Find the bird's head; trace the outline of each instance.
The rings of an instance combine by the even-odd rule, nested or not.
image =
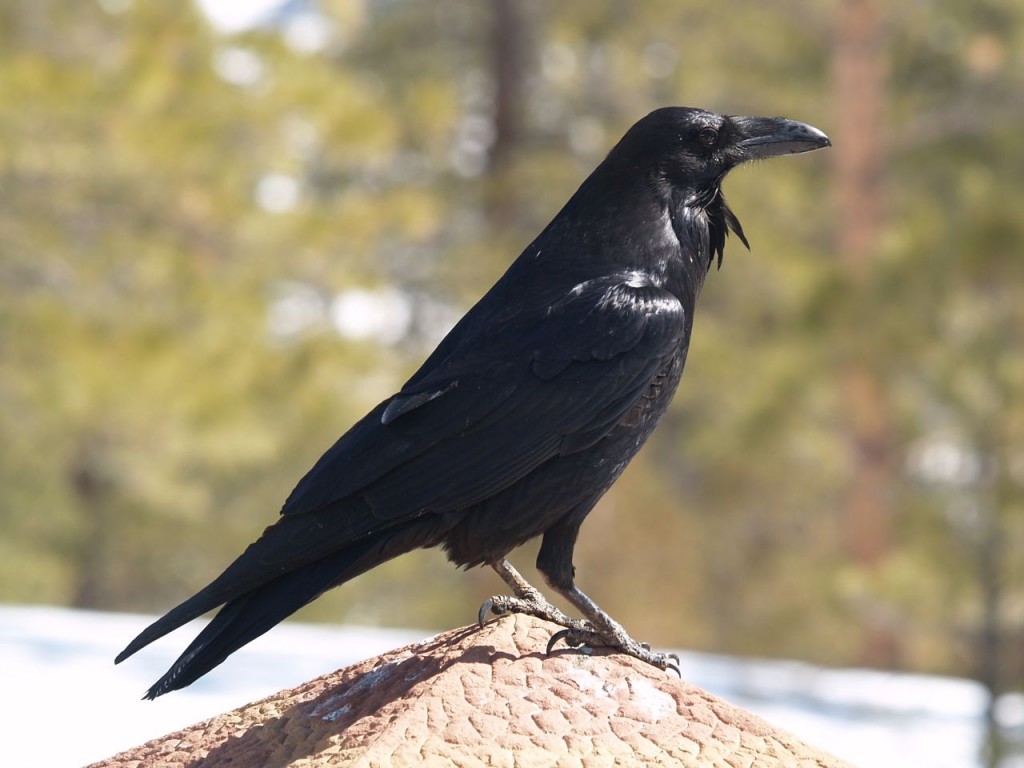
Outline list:
[[[728,116],[700,109],[680,107],[667,107],[654,111],[636,123],[609,154],[609,162],[626,164],[634,173],[639,172],[651,182],[672,208],[684,207],[690,211],[704,211],[710,219],[711,255],[718,254],[720,264],[726,229],[731,229],[747,244],[738,221],[728,208],[721,194],[721,182],[731,169],[745,162],[780,155],[805,152],[830,146],[831,142],[823,132],[807,124],[780,117]]]
[[[831,142],[823,132],[807,124],[779,117],[729,116],[694,108],[668,107],[654,111],[636,123],[627,133],[612,153],[651,173],[656,181],[692,198],[692,204],[699,205],[709,192],[716,191],[725,175],[734,167],[747,161],[780,155],[804,152],[830,146]]]

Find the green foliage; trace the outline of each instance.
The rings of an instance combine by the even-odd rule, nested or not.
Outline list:
[[[282,286],[301,285],[323,300],[349,289],[394,286],[462,311],[552,216],[625,127],[654,106],[673,103],[804,118],[833,133],[829,67],[835,4],[735,0],[709,7],[665,2],[524,4],[532,32],[524,133],[507,166],[489,173],[458,161],[467,129],[491,108],[488,4],[325,2],[335,35],[322,52],[297,53],[272,29],[219,38],[188,4],[138,3],[108,14],[102,4],[0,1],[0,360],[0,599],[160,611],[206,583],[271,519],[296,479],[347,426],[401,383],[437,336],[427,323],[393,346],[338,337],[323,319],[281,336],[267,318]],[[987,528],[998,531],[1004,553],[1005,627],[1020,627],[1020,548],[1024,534],[1024,367],[1023,154],[1019,146],[1024,14],[1016,2],[947,0],[886,11],[885,231],[868,275],[854,279],[837,259],[827,153],[740,170],[725,188],[753,244],[752,254],[731,240],[723,269],[709,277],[678,401],[647,449],[584,526],[577,559],[581,585],[640,637],[662,644],[853,663],[861,658],[860,626],[868,615],[900,636],[899,665],[968,674],[984,588],[978,565]],[[313,604],[304,617],[442,627],[466,621],[498,583],[485,572],[457,573],[435,551],[402,558]],[[891,413],[893,538],[883,559],[870,568],[850,557],[841,509],[855,477],[842,371],[855,362],[876,374]],[[921,476],[921,455],[949,445],[982,467],[967,480]],[[279,208],[259,204],[261,186],[274,173],[294,198]]]

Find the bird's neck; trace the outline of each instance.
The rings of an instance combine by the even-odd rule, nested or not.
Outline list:
[[[665,214],[672,232],[675,236],[680,260],[685,274],[684,278],[693,288],[695,296],[699,293],[710,270],[711,265],[716,253],[720,253],[725,238],[724,225],[713,201],[709,206],[705,202],[686,199],[681,196],[673,196],[666,205]]]
[[[560,252],[569,256],[573,267],[605,274],[612,270],[644,272],[654,282],[690,304],[700,292],[718,242],[725,237],[716,231],[716,218],[706,205],[707,200],[689,200],[666,189],[636,173],[616,173],[612,179],[601,178],[600,168],[580,188],[539,240],[545,240],[550,235],[553,241],[561,243]]]

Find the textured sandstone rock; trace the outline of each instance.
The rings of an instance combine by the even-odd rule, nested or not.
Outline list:
[[[531,618],[518,616],[492,621],[482,629],[464,628],[360,663],[96,763],[92,768],[267,767],[375,766],[558,766],[587,768],[618,765],[838,768],[849,765],[803,743],[754,716],[654,668],[621,655],[562,651],[545,658],[545,643],[556,628]]]

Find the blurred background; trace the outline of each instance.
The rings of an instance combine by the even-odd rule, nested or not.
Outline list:
[[[598,0],[399,3],[388,0],[147,3],[128,0],[0,2],[0,602],[161,613],[207,583],[271,520],[298,478],[355,419],[402,384],[447,330],[542,228],[631,123],[656,107],[676,103],[730,113],[781,115],[810,122],[832,136],[834,149],[735,171],[724,188],[752,243],[750,254],[735,239],[704,289],[686,374],[675,403],[650,443],[584,525],[576,560],[579,583],[638,637],[661,646],[973,678],[996,697],[1024,687],[1024,145],[1024,7],[1016,0],[806,0],[689,2]],[[500,583],[488,569],[459,573],[437,551],[404,557],[323,598],[298,615],[305,620],[441,630],[466,623]],[[987,764],[1011,765],[1013,745],[992,738]],[[530,576],[535,547],[512,558]]]

